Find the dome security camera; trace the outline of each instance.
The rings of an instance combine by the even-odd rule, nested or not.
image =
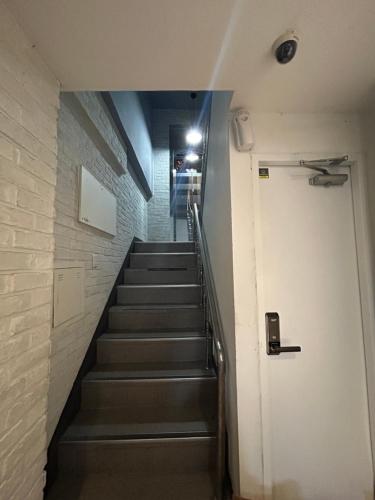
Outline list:
[[[272,51],[278,63],[282,64],[286,64],[290,62],[295,56],[297,49],[299,38],[295,32],[291,31],[286,33],[278,38],[273,44]]]

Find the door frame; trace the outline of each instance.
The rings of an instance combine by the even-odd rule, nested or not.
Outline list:
[[[350,154],[348,161],[342,164],[350,167],[357,262],[360,296],[364,350],[366,373],[372,465],[374,472],[375,454],[375,337],[373,333],[375,329],[375,322],[373,272],[372,248],[370,234],[369,213],[364,160],[362,154]],[[258,168],[264,166],[297,166],[300,160],[315,160],[321,158],[339,157],[348,152],[330,152],[318,154],[257,154],[251,155],[251,163],[253,194],[255,245],[256,277],[259,351],[259,373],[260,379],[259,396],[261,411],[261,429],[263,473],[263,489],[265,498],[272,498],[271,440],[269,431],[271,427],[270,417],[269,398],[270,393],[268,384],[267,373],[265,331],[265,320],[260,311],[264,311],[263,270],[263,266],[261,246],[261,210]]]

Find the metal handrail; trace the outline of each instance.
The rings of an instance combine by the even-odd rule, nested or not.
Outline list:
[[[216,470],[216,481],[217,485],[216,496],[216,500],[222,500],[224,492],[225,464],[225,359],[225,355],[223,339],[223,329],[216,299],[216,294],[205,238],[201,226],[198,207],[195,202],[192,208],[191,204],[187,210],[191,210],[194,223],[194,234],[199,258],[201,279],[203,292],[203,302],[205,313],[205,318],[207,342],[207,361],[208,363],[210,344],[215,350],[215,354],[214,358],[216,363],[218,382],[218,396],[217,400],[218,410],[217,445]]]

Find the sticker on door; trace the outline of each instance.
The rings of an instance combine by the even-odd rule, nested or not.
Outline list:
[[[259,168],[259,178],[262,179],[269,179],[269,169],[267,168]]]

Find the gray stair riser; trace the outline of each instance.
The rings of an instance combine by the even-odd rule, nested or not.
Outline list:
[[[126,305],[137,304],[199,304],[201,299],[201,288],[198,286],[183,286],[154,286],[150,287],[144,286],[135,286],[131,287],[125,286],[119,286],[117,289],[117,303]]]
[[[103,473],[108,472],[129,474],[142,472],[146,481],[148,473],[170,473],[207,471],[213,468],[214,464],[216,443],[215,438],[207,437],[196,438],[153,439],[108,441],[83,441],[61,442],[59,446],[59,469],[63,472],[75,475],[80,475],[90,473]]]
[[[195,253],[185,254],[184,253],[178,254],[173,253],[167,254],[142,254],[132,253],[130,256],[130,267],[139,269],[142,268],[147,269],[176,268],[187,269],[196,267],[197,263],[197,257]]]
[[[184,410],[192,411],[195,407],[200,413],[202,409],[210,415],[214,415],[216,406],[216,378],[196,378],[194,379],[151,379],[129,380],[87,380],[82,382],[82,409],[129,408],[133,411],[137,410],[141,421],[144,412],[147,414],[155,408],[162,414],[165,407],[167,415],[172,407],[181,410],[181,417]]]
[[[214,500],[215,476],[214,471],[174,473],[169,474],[151,473],[147,475],[147,482],[142,471],[130,474],[125,474],[123,472],[107,475],[87,474],[86,476],[78,475],[71,477],[69,473],[60,475],[48,494],[48,500],[97,500],[203,500]]]
[[[135,242],[134,253],[165,253],[188,252],[195,252],[195,244],[192,242]],[[186,205],[185,207],[185,213],[186,211]]]
[[[153,310],[149,309],[121,309],[121,307],[115,307],[110,309],[109,314],[109,328],[112,330],[135,331],[171,329],[202,329],[204,325],[203,311],[198,308],[182,308]]]
[[[157,270],[135,269],[126,269],[124,272],[124,284],[183,284],[198,283],[198,274],[197,269],[177,270]]]
[[[109,340],[99,339],[97,343],[97,360],[99,364],[110,363],[143,363],[152,362],[156,363],[161,362],[188,362],[201,361],[205,360],[206,352],[206,339],[202,338],[194,338],[192,339],[155,339],[123,340]]]

